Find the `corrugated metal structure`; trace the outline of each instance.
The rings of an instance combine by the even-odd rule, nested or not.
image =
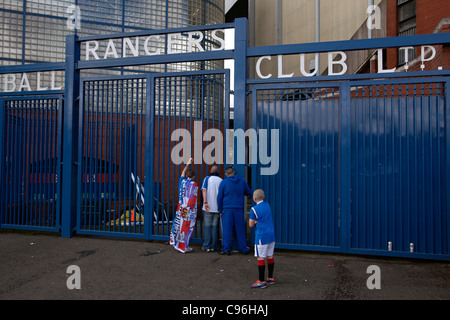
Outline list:
[[[253,126],[256,130],[267,129],[270,137],[274,130],[278,130],[280,143],[279,152],[279,171],[273,175],[260,175],[258,171],[262,165],[257,165],[252,174],[253,180],[252,185],[264,190],[274,213],[274,221],[278,245],[301,248],[308,246],[334,248],[340,248],[339,215],[339,115],[340,108],[339,88],[315,84],[309,86],[292,84],[294,85],[277,85],[270,88],[263,86],[254,86],[252,95],[254,111],[253,116]]]
[[[446,85],[441,79],[410,80],[366,82],[351,87],[351,195],[351,248],[359,250],[367,249],[381,251],[386,249],[399,252],[411,252],[421,254],[448,255],[448,230],[446,193],[446,132],[445,109],[449,107],[445,103]]]
[[[448,256],[448,223],[446,193],[446,158],[445,79],[376,80],[352,82],[341,84],[278,85],[253,87],[253,126],[258,129],[279,130],[280,142],[280,168],[277,174],[263,177],[257,173],[262,165],[256,165],[253,171],[253,184],[266,191],[274,212],[274,219],[278,247],[303,249],[375,254],[410,254],[414,256]],[[342,119],[344,112],[350,121],[349,128],[343,128]],[[350,155],[350,161],[342,162],[342,154]],[[346,132],[351,143],[342,143]],[[349,192],[350,197],[341,197],[344,189]],[[350,176],[345,179],[340,175],[347,171]],[[339,210],[344,206],[350,207],[349,211]]]

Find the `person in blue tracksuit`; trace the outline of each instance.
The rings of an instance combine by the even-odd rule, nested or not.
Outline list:
[[[233,228],[235,229],[239,250],[243,253],[248,253],[249,249],[246,244],[246,229],[244,221],[244,195],[251,196],[252,192],[245,180],[235,174],[233,167],[228,167],[225,172],[226,177],[220,184],[217,197],[218,210],[221,215],[222,229],[222,253],[229,255],[231,251],[231,245]]]

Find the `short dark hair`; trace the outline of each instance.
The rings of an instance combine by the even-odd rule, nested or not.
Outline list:
[[[195,177],[195,171],[188,169],[187,168],[185,175],[186,173],[186,177],[191,178]]]
[[[228,167],[227,167],[225,172],[227,176],[228,175],[234,175],[235,171],[233,167],[234,166],[230,166]]]
[[[219,167],[217,165],[213,165],[210,170],[211,175],[212,174],[215,173],[219,174]]]

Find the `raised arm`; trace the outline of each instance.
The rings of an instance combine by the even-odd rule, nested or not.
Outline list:
[[[190,158],[188,161],[188,162],[184,168],[182,172],[181,177],[185,177],[186,176],[186,172],[190,164],[191,165],[193,162],[193,158]]]

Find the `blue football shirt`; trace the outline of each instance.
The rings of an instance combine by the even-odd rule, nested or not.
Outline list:
[[[268,244],[275,241],[275,234],[271,210],[270,206],[267,202],[261,201],[255,206],[251,208],[250,213],[250,219],[257,221],[255,233],[255,244],[262,245]]]

